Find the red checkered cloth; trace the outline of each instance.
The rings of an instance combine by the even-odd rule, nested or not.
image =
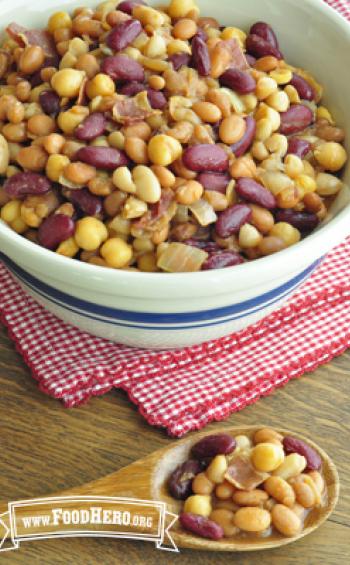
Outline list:
[[[343,352],[350,344],[350,238],[329,254],[307,282],[294,294],[288,304],[258,323],[242,331],[219,340],[181,350],[157,352],[133,349],[94,337],[64,323],[45,310],[23,292],[4,266],[0,263],[0,311],[2,320],[42,391],[62,401],[66,407],[74,407],[87,401],[90,397],[105,394],[114,387],[124,389],[150,424],[166,428],[169,434],[178,437],[191,430],[200,429],[213,420],[219,421],[270,393],[290,380],[315,369]],[[337,0],[328,2],[350,19],[350,5],[348,1]]]

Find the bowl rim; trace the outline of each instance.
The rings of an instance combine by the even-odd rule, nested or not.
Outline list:
[[[121,270],[92,265],[78,260],[62,256],[50,250],[46,249],[11,230],[4,222],[0,219],[0,241],[7,241],[14,250],[26,256],[26,263],[37,260],[44,260],[46,266],[50,264],[58,269],[54,277],[67,283],[66,269],[70,270],[72,276],[79,277],[79,286],[91,288],[91,278],[96,282],[100,282],[103,286],[121,283],[131,290],[140,289],[145,283],[158,284],[161,280],[164,289],[176,288],[180,290],[179,286],[188,290],[191,285],[195,285],[197,295],[201,295],[201,289],[197,283],[201,283],[206,287],[212,284],[232,282],[233,275],[241,281],[256,281],[258,271],[267,272],[278,271],[278,267],[284,264],[289,264],[289,272],[295,272],[295,266],[300,265],[300,261],[294,261],[303,255],[303,265],[310,263],[321,256],[323,252],[315,249],[318,241],[320,245],[322,240],[327,248],[332,235],[336,235],[335,245],[350,233],[348,226],[350,214],[350,203],[334,218],[328,223],[298,243],[278,253],[251,261],[232,267],[222,269],[194,272],[167,273],[161,272],[152,273]],[[325,18],[330,18],[347,35],[350,42],[350,23],[333,8],[321,0],[304,0],[303,5],[309,5]],[[14,0],[11,7],[23,4],[25,0]],[[288,271],[284,268],[283,273],[287,275]],[[13,260],[14,256],[8,255]]]

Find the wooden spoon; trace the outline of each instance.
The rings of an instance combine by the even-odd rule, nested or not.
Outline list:
[[[188,458],[192,445],[205,436],[225,432],[235,436],[243,434],[251,437],[255,431],[267,426],[259,426],[221,428],[211,432],[197,433],[157,451],[111,474],[78,487],[56,493],[50,496],[75,496],[79,495],[124,497],[155,501],[162,501],[166,503],[168,511],[179,514],[184,502],[175,500],[168,494],[166,485],[168,477],[177,466]],[[177,521],[171,529],[171,536],[178,547],[215,551],[252,551],[276,548],[293,542],[309,534],[319,527],[329,516],[335,508],[339,492],[339,478],[335,465],[326,453],[318,446],[308,439],[287,430],[280,429],[276,431],[284,435],[291,435],[306,442],[318,452],[323,462],[323,474],[326,482],[327,500],[323,507],[313,509],[308,516],[303,532],[294,537],[285,537],[277,533],[265,538],[252,536],[232,538],[227,538],[217,541],[208,540],[185,532]],[[0,508],[0,513],[7,511],[7,504],[1,503]],[[39,513],[43,513],[44,508],[42,506]]]

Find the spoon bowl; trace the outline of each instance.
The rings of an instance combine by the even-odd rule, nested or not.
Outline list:
[[[124,497],[142,500],[158,501],[165,502],[168,511],[179,514],[184,502],[173,499],[167,491],[167,480],[176,467],[188,459],[192,447],[200,439],[206,436],[219,433],[228,433],[234,436],[241,435],[253,436],[256,431],[267,426],[232,427],[220,428],[214,431],[194,434],[186,438],[154,452],[147,456],[113,473],[96,480],[71,489],[54,493],[49,496],[99,496]],[[276,548],[294,542],[316,530],[331,514],[337,503],[339,492],[339,478],[335,465],[327,454],[315,443],[299,434],[282,429],[277,429],[283,435],[289,435],[302,440],[318,452],[322,460],[322,470],[325,481],[326,495],[326,502],[324,506],[312,509],[307,517],[304,529],[295,537],[285,537],[278,533],[274,533],[266,538],[250,535],[240,537],[224,538],[218,541],[209,540],[192,534],[183,530],[178,521],[174,525],[171,530],[171,536],[178,547],[210,551],[255,551]],[[0,507],[0,514],[7,511],[7,504],[3,503]],[[41,512],[45,509],[41,505]],[[34,514],[32,509],[29,514]]]

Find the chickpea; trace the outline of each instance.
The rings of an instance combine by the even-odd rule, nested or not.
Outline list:
[[[103,174],[98,174],[88,182],[88,188],[91,193],[100,196],[107,196],[111,194],[114,190],[114,186],[112,181],[108,175]]]
[[[48,154],[55,154],[60,153],[60,152],[63,148],[65,142],[65,138],[59,134],[53,133],[44,138],[43,145],[44,148]]]
[[[210,495],[214,490],[215,486],[214,482],[211,481],[206,474],[207,473],[198,473],[194,478],[192,484],[192,489],[195,494],[202,495]]]
[[[74,69],[67,68],[57,71],[51,80],[52,87],[57,93],[60,97],[74,98],[78,96],[80,88],[85,77],[85,72]]]
[[[32,74],[38,70],[43,65],[45,58],[45,53],[42,47],[38,45],[32,45],[25,47],[19,59],[19,64],[18,62],[19,70],[24,74]]]
[[[143,272],[156,272],[158,271],[156,255],[152,252],[148,252],[140,256],[137,260],[137,265],[139,270]]]
[[[181,157],[182,153],[182,147],[180,143],[175,139],[169,136],[160,134],[162,135],[157,135],[151,138],[148,145],[148,155],[153,164],[165,166],[169,165]]]
[[[79,162],[70,163],[64,168],[63,173],[64,177],[68,180],[75,184],[80,185],[86,185],[90,181],[96,176],[96,168],[89,165],[78,161]]]
[[[112,96],[115,92],[115,85],[113,80],[106,74],[102,73],[98,73],[91,79],[87,82],[86,89],[86,93],[89,98],[92,99],[98,96]]]
[[[130,124],[130,125],[123,128],[122,131],[123,135],[127,138],[128,137],[138,138],[148,142],[152,134],[152,130],[148,123],[140,121],[134,124]]]
[[[66,111],[59,114],[57,119],[57,123],[59,127],[65,134],[69,135],[73,134],[76,127],[89,115],[89,109],[83,106],[74,106]]]
[[[347,159],[347,154],[344,148],[341,144],[334,142],[328,142],[320,144],[315,150],[314,153],[315,158],[322,167],[329,171],[335,172],[340,170],[344,165]]]
[[[239,235],[239,245],[243,248],[253,248],[257,247],[262,240],[262,236],[259,232],[252,224],[246,223],[240,228]]]
[[[49,116],[42,114],[37,115],[33,116],[28,120],[27,124],[28,132],[29,132],[36,136],[47,136],[54,132],[56,128],[55,120]]]
[[[184,512],[193,513],[204,517],[208,517],[211,513],[212,509],[211,504],[211,499],[210,495],[193,495],[186,499],[184,506]]]
[[[119,269],[124,267],[128,265],[132,257],[133,252],[131,246],[126,243],[123,239],[117,237],[108,239],[101,247],[101,255],[105,260],[108,266]]]
[[[190,205],[198,201],[201,197],[203,193],[203,186],[195,180],[189,180],[184,183],[177,189],[176,194],[176,201],[181,204]]]
[[[106,227],[101,221],[94,217],[87,216],[79,220],[76,224],[75,240],[79,248],[83,249],[87,251],[92,251],[98,248],[108,237],[108,232]]]
[[[72,22],[70,16],[67,12],[59,11],[61,12],[56,12],[50,16],[48,23],[48,29],[51,34],[53,34],[56,30],[64,28],[71,28],[72,24]]]
[[[246,155],[247,156],[240,157],[234,160],[230,166],[230,173],[233,179],[237,179],[241,177],[255,178],[257,174],[257,169],[254,160],[250,156]]]
[[[45,171],[48,178],[54,182],[58,182],[65,168],[70,162],[69,158],[67,156],[59,154],[51,154],[48,158],[46,165],[46,169]]]
[[[282,445],[278,445],[270,443],[261,443],[256,445],[253,449],[251,457],[252,462],[255,468],[259,471],[270,472],[276,469],[283,463],[284,457],[284,453]]]
[[[174,37],[181,40],[187,40],[192,38],[196,34],[197,30],[197,25],[194,21],[190,19],[185,18],[178,21],[175,25],[172,32]]]

